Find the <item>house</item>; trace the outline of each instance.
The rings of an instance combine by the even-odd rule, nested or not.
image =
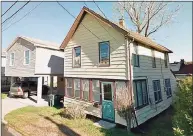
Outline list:
[[[4,92],[2,91],[7,91],[9,89],[10,85],[10,77],[6,77],[5,74],[6,59],[6,53],[5,49],[2,49],[1,60],[1,91]]]
[[[42,98],[42,87],[41,89],[42,84],[46,84],[50,86],[51,88],[51,92],[52,92],[54,85],[53,85],[55,81],[57,85],[58,84],[63,76],[63,65],[64,67],[63,52],[59,50],[59,45],[51,42],[44,41],[37,39],[29,37],[23,36],[18,36],[10,45],[7,49],[7,55],[6,64],[5,75],[11,77],[11,83],[12,83],[19,79],[20,80],[30,80],[37,81],[38,83],[37,98],[37,103],[41,102]],[[57,90],[60,94],[64,91],[63,90]],[[58,87],[58,89],[60,89],[60,87]],[[60,86],[60,82],[59,85]]]
[[[176,78],[178,80],[182,79],[186,77],[192,76],[193,70],[193,63],[191,62],[185,62],[184,59],[180,59],[182,60],[179,62],[170,63],[170,67]]]
[[[108,20],[91,10],[85,7],[83,7],[61,45],[60,48],[64,50],[64,81],[65,91],[64,104],[67,105],[70,103],[85,105],[87,113],[103,119],[124,125],[126,125],[126,121],[118,115],[116,107],[116,94],[120,91],[128,90],[131,86],[131,97],[134,101],[135,105],[135,111],[138,123],[141,124],[165,110],[171,105],[174,91],[176,86],[176,80],[170,70],[169,59],[169,55],[172,51],[163,46],[156,43],[150,39],[125,28],[123,19],[119,19],[119,25]],[[136,126],[135,122],[132,127]]]

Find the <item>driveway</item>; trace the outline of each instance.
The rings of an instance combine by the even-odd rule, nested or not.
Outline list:
[[[2,99],[2,121],[6,123],[5,119],[4,121],[4,116],[10,112],[19,108],[25,107],[28,106],[48,106],[47,100],[46,102],[43,98],[42,101],[40,104],[37,104],[35,101],[31,100],[32,98],[31,99],[15,98],[11,98],[7,97],[9,98]]]

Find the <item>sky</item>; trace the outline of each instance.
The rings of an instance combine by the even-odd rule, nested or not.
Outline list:
[[[71,16],[55,2],[43,2],[35,9],[29,14],[20,21],[14,24],[13,23],[19,20],[27,13],[37,5],[41,2],[30,2],[12,18],[4,23],[3,22],[2,28],[3,32],[2,33],[2,48],[7,48],[17,36],[26,36],[48,41],[54,42],[60,44],[61,44],[69,30],[75,19]],[[170,54],[170,62],[176,61],[180,61],[180,59],[185,59],[185,61],[192,61],[192,2],[175,2],[171,4],[171,8],[172,8],[180,4],[182,6],[173,23],[162,28],[156,33],[150,37],[158,43],[168,48],[174,52]],[[83,6],[85,6],[84,2],[59,2],[67,9],[76,17],[79,13]],[[114,21],[115,18],[113,12],[113,2],[96,2],[101,9],[109,19]],[[23,5],[27,2],[17,2],[2,18],[2,22],[11,15]],[[15,2],[2,2],[2,13],[3,13]],[[86,2],[87,6],[91,9],[99,13],[100,11],[93,2]],[[133,30],[133,27],[129,21],[127,21],[127,28]]]

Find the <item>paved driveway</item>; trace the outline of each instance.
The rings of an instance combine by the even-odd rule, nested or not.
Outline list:
[[[32,99],[15,98],[9,98],[9,97],[5,99],[2,99],[2,121],[6,123],[5,119],[4,121],[4,116],[10,112],[16,109],[28,106],[32,105],[30,106],[48,106],[48,104],[46,100],[45,102],[42,98],[42,102],[39,104],[38,104],[34,101],[30,100]]]

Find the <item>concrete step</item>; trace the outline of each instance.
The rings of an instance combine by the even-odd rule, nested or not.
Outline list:
[[[115,127],[116,125],[117,124],[113,123],[107,121],[101,120],[99,121],[94,123],[95,126],[104,128],[105,129],[110,129]]]

